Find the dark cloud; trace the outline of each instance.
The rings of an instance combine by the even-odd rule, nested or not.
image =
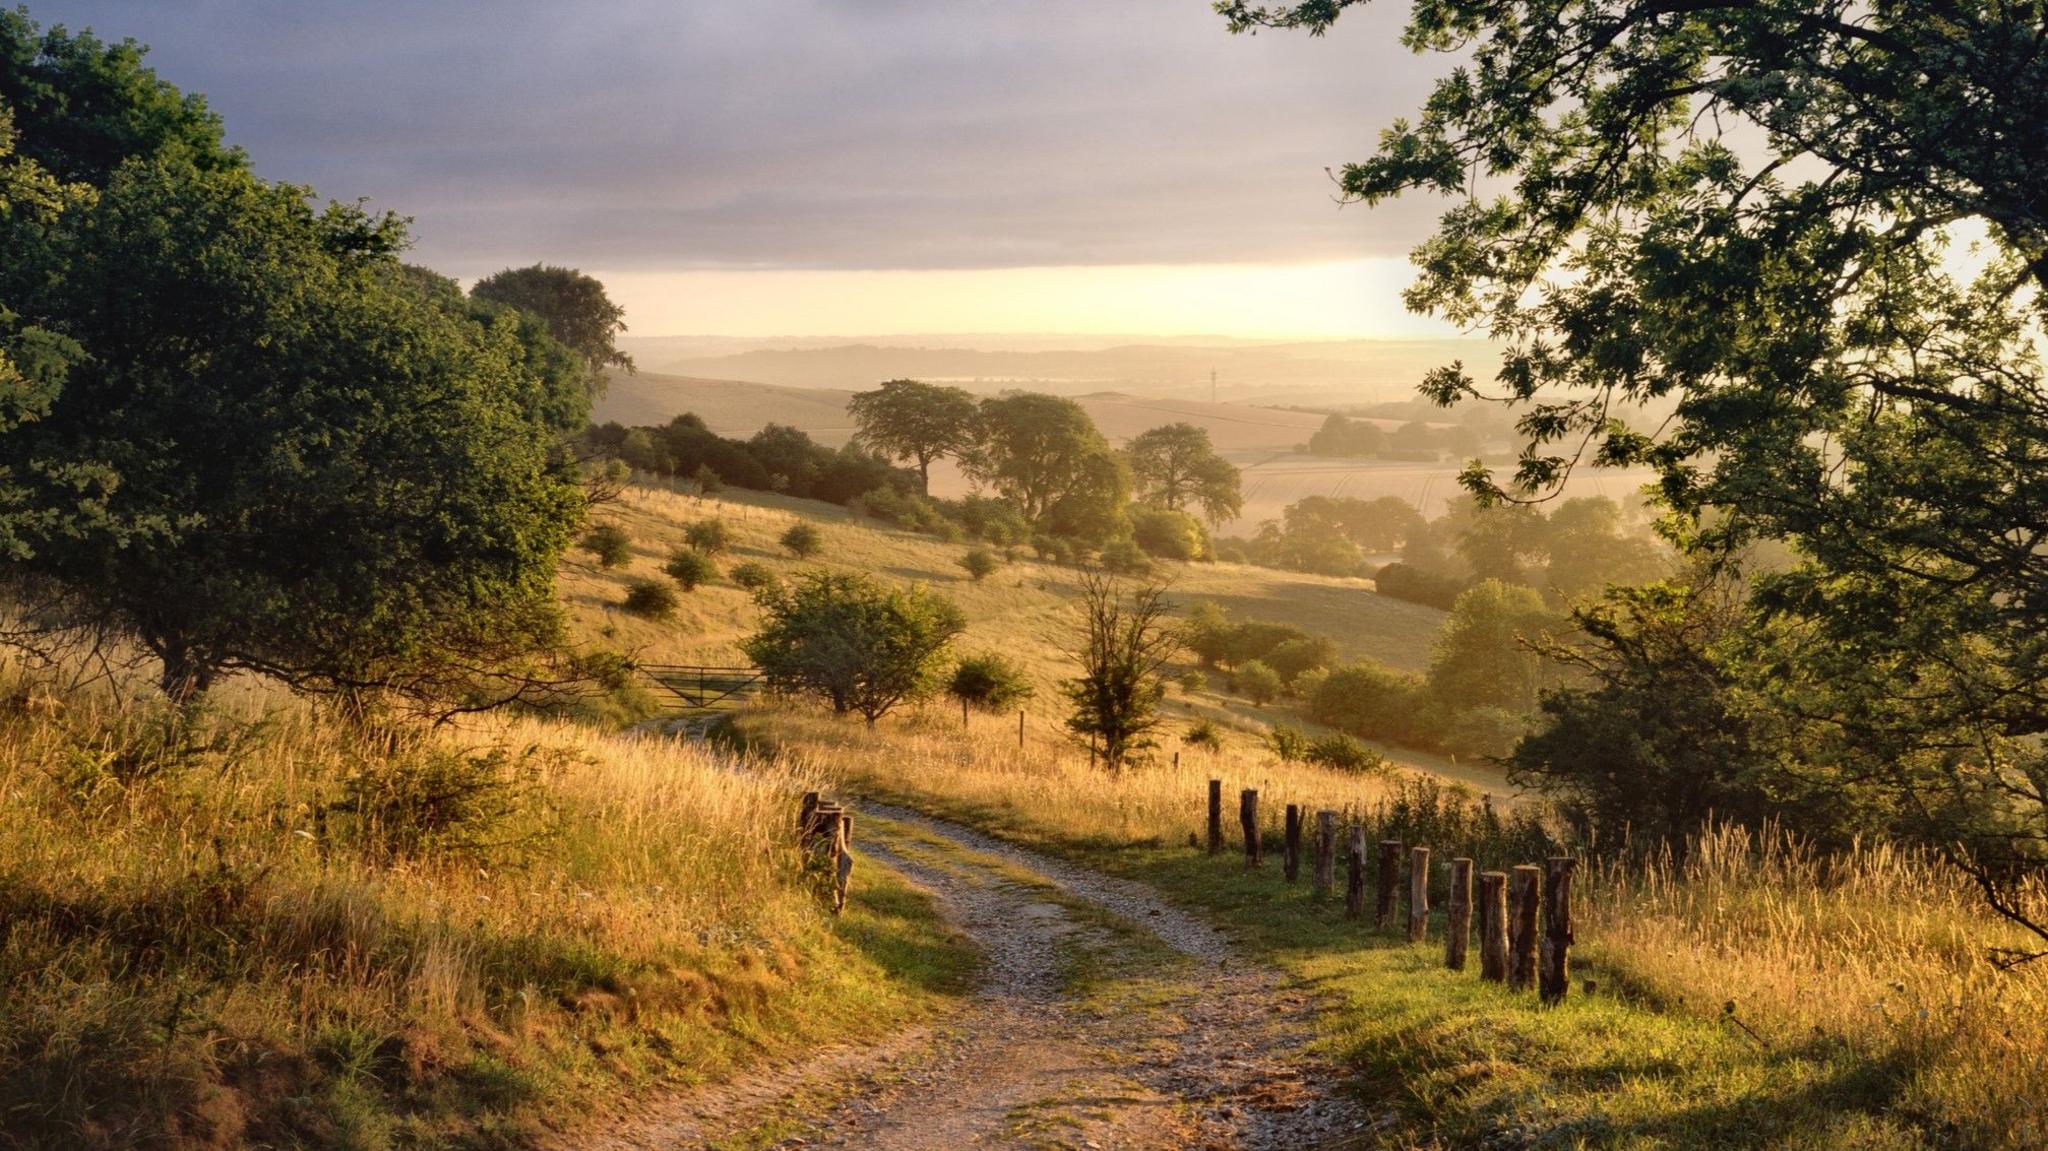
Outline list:
[[[535,258],[615,269],[676,270],[701,267],[912,268],[1340,259],[1405,251],[1428,226],[1434,204],[1338,210],[1324,168],[1363,156],[1385,123],[1417,106],[1436,62],[1412,58],[1394,42],[1403,4],[1370,5],[1319,41],[1294,33],[1232,38],[1204,0],[730,0],[697,4],[668,0],[289,3],[272,0],[47,0],[30,8],[36,19],[149,42],[154,66],[172,82],[207,95],[266,176],[310,183],[330,197],[366,197],[416,218],[421,260],[464,276]]]

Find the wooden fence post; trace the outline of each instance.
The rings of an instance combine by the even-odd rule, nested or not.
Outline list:
[[[1347,858],[1347,887],[1346,908],[1347,918],[1361,918],[1364,912],[1366,842],[1365,831],[1362,826],[1354,824],[1350,830]]]
[[[1337,812],[1325,809],[1317,813],[1318,828],[1315,869],[1315,894],[1319,899],[1330,897],[1334,891],[1336,844],[1337,833],[1336,828]]]
[[[1552,857],[1547,860],[1547,871],[1545,887],[1544,926],[1540,949],[1539,990],[1541,1001],[1556,1004],[1565,997],[1569,983],[1568,951],[1573,939],[1571,897],[1571,887],[1577,860],[1569,857]]]
[[[1538,944],[1537,933],[1538,910],[1541,902],[1542,869],[1534,865],[1518,865],[1513,868],[1509,899],[1509,987],[1515,990],[1528,990],[1534,983]]]
[[[1420,846],[1412,849],[1410,853],[1410,866],[1408,936],[1410,942],[1420,942],[1426,940],[1429,905],[1428,890],[1430,847]]]
[[[1471,926],[1473,861],[1468,858],[1454,858],[1451,862],[1451,883],[1448,904],[1445,961],[1448,969],[1460,971],[1464,970]]]
[[[1025,745],[1025,726],[1026,712],[1020,708],[1018,715],[1018,745],[1021,751]]]
[[[1240,818],[1244,836],[1244,851],[1247,868],[1255,868],[1262,864],[1262,846],[1257,812],[1258,794],[1257,789],[1243,789],[1241,793]]]
[[[1208,786],[1208,852],[1212,855],[1219,854],[1223,846],[1222,821],[1222,781],[1218,779],[1210,779]]]
[[[1489,871],[1479,875],[1478,913],[1481,957],[1481,979],[1505,983],[1508,969],[1507,913],[1505,895],[1507,876],[1505,872]]]
[[[1375,928],[1385,929],[1392,921],[1397,909],[1397,891],[1403,843],[1398,840],[1384,840],[1379,843]]]
[[[807,791],[802,797],[799,817],[797,823],[800,842],[807,841],[814,816],[820,804],[820,793],[816,791]]]
[[[1301,830],[1301,810],[1298,804],[1287,804],[1285,812],[1284,851],[1283,863],[1284,877],[1288,882],[1296,881],[1299,873]]]

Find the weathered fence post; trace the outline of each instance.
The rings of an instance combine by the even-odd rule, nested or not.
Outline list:
[[[1544,928],[1540,947],[1539,990],[1541,1001],[1555,1004],[1565,997],[1569,982],[1568,952],[1573,939],[1571,897],[1572,880],[1577,861],[1569,857],[1552,857],[1547,860],[1544,913]]]
[[[1330,897],[1334,891],[1336,844],[1336,811],[1324,809],[1317,813],[1318,827],[1315,870],[1315,894],[1318,899]]]
[[[1020,708],[1018,716],[1018,743],[1020,750],[1024,748],[1025,744],[1025,726],[1026,712]]]
[[[1507,876],[1505,872],[1491,871],[1479,874],[1478,914],[1481,958],[1481,979],[1505,983],[1508,971],[1507,911],[1505,897]]]
[[[819,802],[816,793],[806,793],[800,818],[800,844],[807,853],[820,857],[830,886],[834,915],[841,913],[845,904],[853,862],[850,849],[853,823],[852,815],[838,804]]]
[[[1208,852],[1212,855],[1219,854],[1223,846],[1222,821],[1222,780],[1212,778],[1209,782],[1208,801]]]
[[[1398,840],[1383,840],[1379,844],[1375,928],[1385,929],[1393,919],[1397,909],[1397,890],[1403,844]]]
[[[1533,986],[1538,948],[1537,929],[1538,911],[1541,900],[1542,869],[1534,865],[1518,865],[1513,868],[1509,900],[1509,987],[1515,990],[1526,990]]]
[[[1350,830],[1347,858],[1347,884],[1346,913],[1349,918],[1361,918],[1364,911],[1366,842],[1365,831],[1362,826],[1354,824]]]
[[[1247,869],[1258,867],[1262,862],[1262,846],[1257,812],[1258,794],[1257,789],[1243,789],[1241,793],[1240,818],[1244,836],[1244,850]]]
[[[800,842],[807,842],[813,818],[820,804],[820,793],[816,791],[808,791],[802,797],[799,816],[797,824]]]
[[[1410,866],[1408,936],[1410,942],[1420,942],[1426,939],[1429,907],[1428,889],[1430,848],[1423,846],[1411,849]]]
[[[1296,881],[1299,873],[1301,829],[1301,810],[1298,804],[1287,804],[1285,811],[1284,850],[1283,864],[1284,878],[1290,882]]]
[[[1447,908],[1447,923],[1445,961],[1448,969],[1460,971],[1464,970],[1471,926],[1472,882],[1473,861],[1468,858],[1454,858],[1451,862],[1451,882]]]

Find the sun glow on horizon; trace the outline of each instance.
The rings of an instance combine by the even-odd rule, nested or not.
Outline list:
[[[593,271],[626,311],[630,334],[642,337],[707,333],[747,337],[825,335],[857,337],[907,332],[1203,334],[1277,340],[1455,337],[1463,333],[1445,323],[1407,313],[1399,295],[1415,275],[1405,258],[1378,257],[1339,262],[1288,264],[1134,265],[940,270],[872,270],[724,269],[669,272]]]

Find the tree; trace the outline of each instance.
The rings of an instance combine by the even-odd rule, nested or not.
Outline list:
[[[1437,640],[1428,676],[1429,693],[1448,708],[1496,707],[1514,713],[1528,712],[1536,706],[1542,661],[1532,646],[1551,623],[1551,616],[1534,589],[1486,579],[1460,594]]]
[[[858,393],[848,401],[848,410],[856,422],[858,440],[894,459],[916,461],[923,493],[930,493],[929,468],[934,460],[947,456],[958,456],[975,444],[977,409],[973,396],[961,388],[928,384],[916,380],[900,379],[885,382],[873,391]]]
[[[900,702],[929,695],[938,686],[947,645],[965,629],[965,618],[951,601],[921,588],[888,588],[861,574],[808,573],[786,589],[764,591],[759,600],[768,614],[759,631],[741,644],[746,656],[761,668],[768,682],[780,691],[823,696],[837,713],[858,712],[871,725]]]
[[[1262,706],[1270,702],[1285,690],[1280,674],[1262,661],[1253,658],[1235,669],[1234,676],[1239,691],[1254,704]]]
[[[1034,393],[1020,393],[982,401],[979,412],[980,438],[976,449],[964,463],[971,478],[994,487],[999,494],[1015,503],[1033,526],[1057,535],[1094,542],[1109,538],[1119,525],[1130,489],[1126,469],[1083,409],[1069,399]]]
[[[782,546],[798,559],[806,559],[816,554],[823,547],[822,534],[815,526],[805,523],[794,524],[782,534],[779,540]]]
[[[959,661],[946,689],[951,696],[981,710],[992,712],[1004,712],[1036,693],[1028,677],[1020,668],[998,654],[985,653],[964,657]]]
[[[971,549],[961,556],[957,562],[967,573],[973,582],[979,583],[998,568],[999,562],[994,554],[988,548],[979,547]]]
[[[709,582],[717,577],[717,568],[710,556],[699,550],[687,548],[674,551],[662,569],[684,591],[694,591],[700,583]]]
[[[528,267],[502,270],[477,282],[470,291],[474,298],[514,308],[540,319],[553,339],[582,358],[587,389],[592,398],[603,392],[606,368],[619,367],[630,373],[635,369],[631,358],[616,347],[616,335],[626,329],[623,309],[610,300],[601,282],[577,270],[538,263]]]
[[[603,524],[591,528],[579,542],[579,547],[591,553],[602,568],[609,569],[618,567],[630,562],[633,554],[630,535],[620,526],[612,524]]]
[[[1090,572],[1082,577],[1083,639],[1075,654],[1082,674],[1062,687],[1072,707],[1066,726],[1078,736],[1098,740],[1104,763],[1115,773],[1135,753],[1154,746],[1150,734],[1160,722],[1158,706],[1165,693],[1164,670],[1181,645],[1180,635],[1170,624],[1162,584],[1144,585],[1128,591],[1116,577]]]
[[[184,701],[231,668],[264,672],[305,690],[360,694],[393,691],[471,706],[529,691],[563,667],[552,574],[583,513],[579,475],[556,447],[587,416],[553,342],[511,317],[486,318],[396,261],[407,240],[399,221],[344,204],[315,209],[305,188],[259,181],[219,141],[212,114],[138,66],[140,51],[53,32],[39,38],[23,16],[0,12],[0,93],[22,108],[20,151],[91,183],[41,207],[0,218],[0,297],[9,312],[8,359],[26,355],[47,407],[0,438],[0,473],[36,480],[29,507],[79,506],[85,516],[38,514],[17,525],[9,579],[52,608],[51,624],[131,639],[161,661],[164,690]],[[62,359],[61,390],[49,390],[55,360]]]
[[[1457,198],[1422,249],[1410,306],[1486,331],[1507,348],[1494,380],[1531,442],[1510,479],[1473,467],[1467,484],[1493,498],[1525,498],[1553,490],[1576,460],[1654,466],[1680,538],[1696,551],[1733,554],[1758,537],[1792,540],[1804,563],[1756,587],[1772,625],[1810,639],[1787,674],[1857,719],[1833,754],[1857,758],[1929,819],[1926,829],[1988,893],[1992,907],[2048,941],[2048,913],[2031,894],[2048,868],[2048,652],[2039,640],[2048,593],[2048,474],[2037,453],[2048,437],[2048,378],[2037,350],[2048,314],[2048,223],[2037,203],[2048,174],[2048,59],[2038,5],[1974,0],[1927,4],[1833,0],[1625,0],[1594,6],[1555,0],[1456,0],[1414,4],[1407,42],[1460,55],[1417,120],[1393,124],[1375,158],[1343,169],[1342,191],[1370,203],[1416,188]],[[1233,24],[1324,28],[1355,0],[1264,7],[1236,0],[1222,5]],[[1427,391],[1444,403],[1486,394],[1461,364],[1431,374]],[[1672,412],[1654,436],[1613,417],[1647,401]],[[1964,233],[1984,236],[1980,257],[1964,264],[1948,258]],[[1474,185],[1501,189],[1490,202],[1469,197]]]
[[[730,534],[724,521],[716,516],[688,523],[684,529],[684,538],[690,547],[708,556],[725,552],[730,546]]]
[[[1239,470],[1215,452],[1207,431],[1192,424],[1179,422],[1140,433],[1125,448],[1140,497],[1172,511],[1183,511],[1190,505],[1199,505],[1212,526],[1237,517],[1243,509]]]

